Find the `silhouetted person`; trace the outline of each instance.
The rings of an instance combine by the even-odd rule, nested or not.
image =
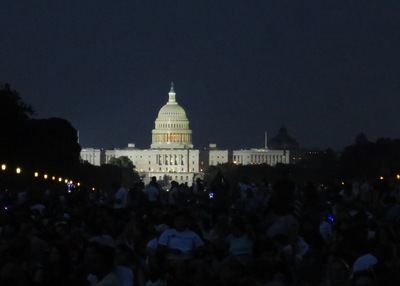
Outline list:
[[[277,212],[281,214],[287,214],[291,213],[293,209],[293,205],[295,197],[296,186],[290,177],[290,173],[285,170],[283,178],[277,181],[273,189],[273,197],[272,206],[275,210]]]

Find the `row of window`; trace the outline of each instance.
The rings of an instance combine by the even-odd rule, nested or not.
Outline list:
[[[157,128],[182,128],[187,129],[189,128],[187,123],[181,124],[174,124],[176,123],[172,124],[163,124],[159,123],[158,125],[157,123]]]
[[[178,180],[178,176],[169,176],[169,180],[170,179]],[[164,179],[163,176],[159,176],[158,179],[158,180],[162,180]],[[180,181],[183,181],[184,177],[184,176],[180,176]],[[189,180],[189,176],[185,176],[185,179],[187,181]]]
[[[182,169],[180,171],[172,168],[171,169],[167,168],[166,167],[164,171],[161,167],[160,167],[158,171],[159,172],[185,172],[184,168],[180,168]],[[147,170],[150,172],[154,172],[154,169],[150,168]],[[193,167],[191,171],[191,172],[195,172],[195,168]]]
[[[179,163],[175,160],[176,161],[172,160],[170,161],[166,160],[164,161],[165,163],[163,164],[163,160],[159,160],[158,163],[158,165],[180,165],[185,165],[184,161],[181,161],[180,164],[177,164]],[[192,163],[194,166],[195,162],[195,161],[193,161]],[[150,164],[151,164],[150,160],[149,163]]]
[[[249,155],[251,156],[247,156],[248,161],[252,162],[252,163],[256,162],[256,163],[275,162],[283,162],[285,158],[285,156],[275,155]],[[234,155],[233,158],[233,160],[241,163],[244,162],[243,157],[245,156],[239,155]]]
[[[153,142],[190,142],[191,140],[191,136],[188,134],[156,134],[158,135],[153,135]]]

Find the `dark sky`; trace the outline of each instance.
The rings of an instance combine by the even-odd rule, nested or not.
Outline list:
[[[12,88],[18,91],[23,100],[33,106],[39,118],[61,117],[68,120],[80,133],[81,147],[124,147],[129,143],[135,143],[138,148],[149,148],[151,141],[151,131],[160,108],[167,102],[170,82],[174,82],[178,102],[186,111],[193,134],[194,148],[201,148],[215,142],[222,149],[263,147],[265,130],[272,138],[283,125],[302,147],[338,150],[353,143],[356,135],[362,132],[372,141],[380,137],[400,138],[400,0],[331,1],[319,0],[290,1],[280,0],[240,1],[230,0],[107,1],[1,0],[0,5],[0,83],[10,83]]]

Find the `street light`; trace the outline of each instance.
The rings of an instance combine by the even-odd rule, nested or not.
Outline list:
[[[16,169],[16,173],[19,174],[21,173],[21,168],[17,167]]]
[[[6,170],[6,164],[2,164],[1,166],[1,170],[4,171]]]

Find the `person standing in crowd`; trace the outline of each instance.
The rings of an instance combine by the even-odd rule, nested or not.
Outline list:
[[[338,257],[332,256],[327,260],[326,270],[325,283],[324,281],[323,286],[350,286],[351,270],[349,266],[346,262],[346,261]]]
[[[86,248],[85,255],[85,267],[87,272],[89,273],[87,277],[87,281],[89,281],[90,285],[105,286],[123,286],[122,281],[115,272],[115,248],[108,245],[104,245],[96,241],[97,242],[89,242]]]
[[[352,284],[350,285],[357,286],[375,286],[380,285],[378,282],[374,273],[373,270],[361,270],[363,271],[359,271],[353,274],[352,280]]]
[[[285,170],[282,178],[275,183],[272,194],[271,207],[273,207],[276,212],[280,214],[289,214],[293,211],[294,207],[294,203],[296,196],[296,192],[297,188],[295,183],[292,181],[290,173],[288,170]]]
[[[254,257],[253,255],[254,247],[254,234],[252,228],[241,218],[233,218],[230,225],[230,232],[226,238],[226,247],[228,251],[227,259],[224,261],[231,263],[238,263],[242,265],[247,266],[251,263]]]
[[[176,181],[172,181],[171,183],[171,187],[168,193],[168,204],[174,206],[178,205],[178,204],[180,201],[180,192],[179,185]]]
[[[149,205],[150,206],[159,206],[161,203],[162,188],[161,187],[158,183],[155,176],[154,175],[151,179],[151,180],[146,189],[147,200]]]
[[[192,187],[192,192],[197,195],[200,194],[202,194],[204,191],[204,185],[201,179],[201,178],[198,177],[194,183]]]
[[[118,182],[114,181],[113,184],[114,195],[113,206],[114,214],[118,217],[122,218],[125,215],[128,198],[128,193],[125,188],[121,186],[122,185]]]
[[[166,271],[171,275],[173,279],[180,280],[185,278],[188,273],[188,270],[192,270],[196,271],[202,268],[201,267],[197,267],[199,264],[197,259],[201,254],[204,247],[204,242],[197,233],[189,229],[189,212],[182,211],[177,214],[174,220],[174,228],[166,229],[160,236],[158,240],[157,251],[165,257],[166,265]]]

